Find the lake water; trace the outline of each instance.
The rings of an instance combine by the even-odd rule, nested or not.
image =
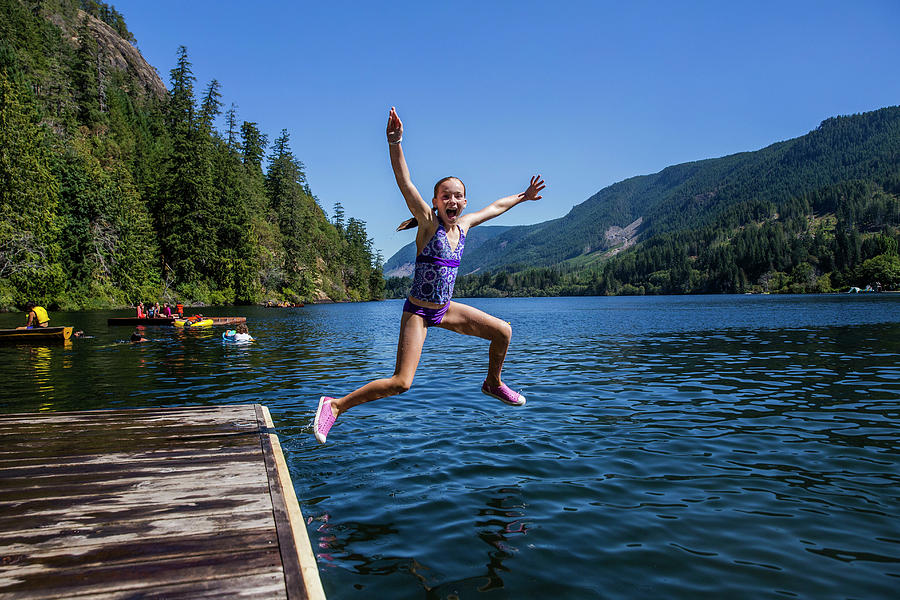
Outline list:
[[[257,341],[250,346],[223,345],[220,328],[197,335],[150,327],[146,344],[120,343],[132,330],[106,326],[107,312],[51,315],[53,324],[71,323],[96,337],[64,346],[0,346],[0,412],[18,412],[259,402],[268,406],[279,431],[328,598],[890,598],[900,589],[900,295],[885,295],[485,299],[462,300],[512,322],[514,337],[503,379],[528,395],[525,408],[510,407],[479,393],[487,360],[487,342],[431,329],[413,388],[404,395],[358,407],[340,418],[324,447],[316,444],[310,424],[319,395],[339,395],[392,370],[402,301],[279,309],[246,308],[210,309],[203,314],[244,314]],[[0,328],[18,325],[23,315],[0,315]]]

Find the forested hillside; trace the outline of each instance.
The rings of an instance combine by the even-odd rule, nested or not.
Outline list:
[[[10,308],[31,300],[62,309],[109,307],[156,299],[225,304],[285,300],[292,301],[377,299],[385,293],[380,260],[361,220],[345,217],[339,204],[330,223],[307,181],[303,163],[291,151],[289,132],[282,130],[273,140],[253,122],[224,107],[223,90],[214,78],[198,92],[187,48],[173,48],[178,64],[168,75],[168,88],[140,55],[123,16],[110,6],[93,0],[0,0],[0,308]]]
[[[513,227],[464,256],[456,295],[631,294],[768,292],[824,292],[879,283],[888,288],[900,288],[900,260],[897,253],[900,221],[900,107],[890,107],[864,114],[827,119],[810,134],[753,152],[673,166],[653,175],[635,177],[605,188],[561,218],[531,226]],[[389,290],[404,289],[403,282],[388,281]]]

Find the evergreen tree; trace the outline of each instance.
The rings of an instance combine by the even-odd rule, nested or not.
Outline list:
[[[229,148],[236,151],[241,150],[238,141],[237,116],[236,105],[232,103],[229,109],[226,113],[226,142]]]
[[[344,232],[345,222],[344,224],[345,216],[345,212],[343,206],[339,201],[334,204],[334,214],[333,223],[340,233]]]
[[[308,236],[312,223],[310,207],[312,201],[307,195],[305,189],[306,179],[302,163],[296,159],[290,149],[288,132],[284,129],[273,143],[269,166],[266,176],[266,187],[271,205],[275,212],[284,250],[283,260],[285,276],[285,285],[295,293],[304,296],[311,293],[315,282],[312,272],[313,258]]]
[[[223,290],[221,301],[226,302],[255,303],[260,296],[259,267],[255,244],[252,215],[254,200],[254,192],[246,175],[245,167],[238,152],[224,143],[219,143],[215,157],[215,196],[220,216],[216,233],[218,252],[217,256],[216,281],[218,289]]]
[[[84,19],[79,27],[77,37],[79,43],[72,62],[72,78],[73,88],[78,109],[78,115],[80,122],[89,125],[99,122],[102,118],[100,99],[101,94],[98,75],[99,60],[97,43],[91,33],[87,23],[87,19]]]
[[[186,47],[179,47],[177,65],[171,72],[171,88],[167,109],[167,122],[172,141],[172,152],[167,161],[165,178],[159,195],[160,203],[155,211],[165,269],[171,269],[178,280],[187,283],[202,282],[213,273],[216,265],[215,235],[210,235],[214,218],[213,186],[211,165],[212,151],[208,127],[211,117],[211,103],[204,102],[203,110],[198,117],[193,90],[194,77],[188,60]]]
[[[220,85],[218,81],[213,79],[207,87],[200,109],[198,126],[200,136],[206,139],[215,135],[214,122],[215,118],[221,113],[221,108],[222,104],[221,99]]]
[[[244,121],[241,127],[241,143],[242,159],[245,165],[254,166],[261,169],[262,162],[268,142],[267,136],[261,133],[256,123]]]
[[[59,185],[51,171],[51,154],[44,142],[44,130],[38,123],[38,116],[27,96],[27,92],[7,79],[6,74],[0,71],[0,283],[0,293],[4,302],[24,303],[29,300],[46,302],[61,290],[64,282],[63,271],[59,260],[60,248],[59,244],[60,222],[58,211]]]

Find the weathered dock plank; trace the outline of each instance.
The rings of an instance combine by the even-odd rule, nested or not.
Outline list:
[[[183,598],[324,598],[316,564],[279,443],[267,409],[261,405],[0,415],[0,598],[119,598],[150,597]]]
[[[235,324],[246,323],[246,317],[238,316],[223,316],[221,317],[210,317],[213,321],[213,325],[228,325]]]

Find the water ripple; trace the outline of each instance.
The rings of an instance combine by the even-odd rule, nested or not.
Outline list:
[[[321,306],[281,310],[245,309],[256,342],[243,348],[220,343],[214,333],[189,336],[151,330],[152,342],[137,347],[115,341],[123,336],[98,325],[98,336],[72,348],[0,347],[0,373],[6,382],[0,405],[7,411],[261,402],[271,407],[329,597],[452,598],[802,597],[806,598],[893,597],[900,572],[900,474],[898,464],[900,401],[900,296],[507,299],[465,301],[513,323],[514,339],[503,377],[528,395],[526,407],[510,408],[479,393],[487,351],[486,341],[430,330],[414,386],[407,394],[356,408],[338,421],[326,446],[317,446],[311,434],[312,412],[319,394],[340,394],[393,370],[400,302]],[[106,316],[77,315],[85,329]]]

